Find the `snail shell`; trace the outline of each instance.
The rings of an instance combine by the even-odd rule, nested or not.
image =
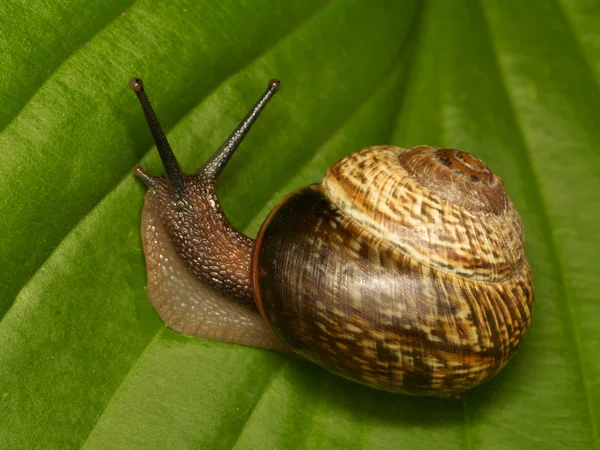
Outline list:
[[[418,147],[411,150],[381,146],[361,150],[331,167],[321,185],[294,192],[272,211],[258,235],[253,262],[254,284],[257,288],[257,306],[276,333],[302,356],[342,376],[380,389],[411,394],[451,393],[470,389],[498,372],[512,357],[529,325],[533,295],[530,268],[523,255],[522,223],[499,180],[474,156],[453,150]]]
[[[450,396],[465,392],[498,373],[513,357],[530,324],[534,288],[530,268],[524,255],[522,223],[500,180],[478,158],[466,152],[422,146],[409,150],[388,146],[370,147],[349,156],[330,168],[322,182],[291,193],[269,214],[254,241],[232,229],[216,199],[215,186],[220,172],[279,85],[275,80],[244,120],[209,161],[195,175],[183,175],[157,122],[138,78],[129,83],[139,97],[156,140],[167,175],[153,178],[138,167],[136,173],[148,187],[142,222],[142,234],[148,273],[148,294],[160,317],[174,330],[196,336],[277,350],[304,358],[346,378],[381,390],[414,395]]]

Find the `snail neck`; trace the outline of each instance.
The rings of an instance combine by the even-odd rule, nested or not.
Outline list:
[[[225,215],[217,199],[214,183],[200,175],[196,174],[191,176],[183,176],[184,196],[179,198],[174,195],[165,177],[153,178],[153,185],[148,191],[145,208],[152,214],[158,215],[178,256],[196,279],[216,293],[229,298],[234,298],[243,304],[254,307],[252,281],[250,270],[253,240],[234,229]]]

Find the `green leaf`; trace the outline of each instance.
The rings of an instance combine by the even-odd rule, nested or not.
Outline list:
[[[301,2],[177,0],[34,2],[6,0],[0,4],[0,99],[0,448],[234,448],[238,449],[293,448],[446,449],[600,448],[600,270],[597,261],[600,215],[600,3],[596,0],[345,1],[305,0]],[[388,143],[408,147],[423,144],[460,148],[479,155],[500,175],[525,222],[528,255],[537,285],[533,325],[515,360],[496,378],[476,389],[465,401],[402,397],[372,390],[339,379],[315,366],[266,351],[184,337],[165,328],[147,300],[139,226],[144,189],[130,172],[137,162],[154,174],[162,172],[144,119],[126,81],[133,75],[141,76],[184,170],[194,171],[218,146],[274,76],[282,80],[282,90],[256,125],[224,173],[218,192],[234,225],[253,235],[270,209],[290,190],[319,180],[329,164],[363,146]]]

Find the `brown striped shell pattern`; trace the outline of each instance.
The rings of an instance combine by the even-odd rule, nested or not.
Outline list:
[[[501,182],[477,157],[462,151],[423,146],[408,150],[390,146],[375,146],[356,152],[330,167],[320,185],[312,185],[289,194],[266,218],[255,241],[232,228],[216,198],[215,187],[220,173],[280,84],[273,79],[262,97],[214,155],[194,175],[183,175],[148,101],[141,80],[134,77],[129,85],[137,94],[157,144],[167,174],[154,178],[138,167],[134,170],[148,188],[142,216],[142,238],[148,274],[147,294],[159,315],[170,328],[188,335],[280,351],[312,362],[343,377],[380,390],[413,395],[458,396],[498,373],[511,360],[530,324],[533,301],[533,281],[524,253],[523,225]]]

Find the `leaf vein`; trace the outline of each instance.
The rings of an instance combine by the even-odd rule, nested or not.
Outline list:
[[[581,57],[596,86],[596,87],[600,92],[600,82],[597,78],[592,64],[586,51],[585,52],[585,47],[579,33],[578,32],[576,26],[570,16],[566,11],[565,7],[560,0],[556,0],[556,3],[559,10],[569,28],[570,31],[573,36],[579,50],[581,50]]]
[[[20,114],[33,100],[41,89],[51,80],[56,76],[62,66],[64,65],[80,52],[85,42],[89,42],[94,37],[120,17],[120,13],[118,16],[108,21],[99,28],[95,30],[82,42],[73,45],[72,51],[60,62],[53,67],[37,88],[30,94],[28,98],[17,111],[15,111],[14,117],[2,128],[0,128],[0,134],[7,128],[18,118]],[[22,8],[36,14],[38,18],[46,23],[54,29],[59,31],[55,24],[50,23],[43,17],[30,8],[26,8],[24,4],[20,4]],[[131,7],[135,4],[135,0],[125,6],[125,10]],[[32,63],[37,64],[34,60]]]
[[[515,126],[518,137],[524,150],[524,160],[527,164],[525,168],[532,182],[532,191],[537,201],[533,204],[539,205],[539,214],[541,218],[541,228],[546,240],[550,254],[558,271],[556,282],[559,292],[559,298],[564,298],[566,313],[573,339],[575,350],[574,354],[582,386],[583,393],[585,397],[587,413],[590,423],[591,432],[594,448],[600,449],[600,440],[598,434],[598,429],[595,418],[595,410],[590,391],[589,381],[584,367],[581,342],[578,326],[574,316],[571,296],[567,287],[561,259],[558,250],[555,237],[550,226],[550,214],[545,200],[542,194],[542,189],[531,158],[531,152],[525,136],[525,132],[519,120],[514,102],[510,94],[509,84],[506,73],[502,70],[498,48],[494,48],[494,41],[491,26],[485,12],[485,7],[480,0],[479,6],[482,11],[483,23],[486,28],[493,50],[495,61],[495,67],[500,77],[502,83],[501,87],[508,104]]]

